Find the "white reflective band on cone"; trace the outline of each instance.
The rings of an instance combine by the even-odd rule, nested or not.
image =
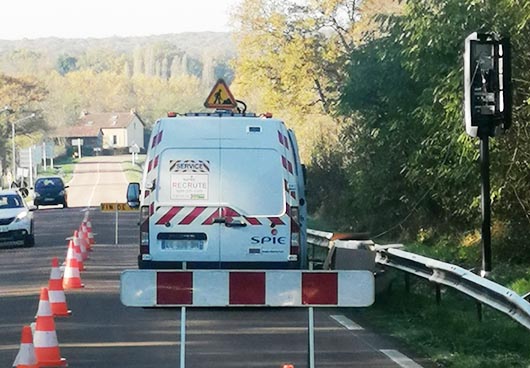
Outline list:
[[[21,344],[19,352],[15,360],[16,364],[14,363],[13,362],[14,366],[18,365],[20,360],[20,356],[22,356],[26,357],[28,361],[24,362],[26,364],[36,364],[37,362],[36,356],[34,350],[34,348],[32,344]]]
[[[61,302],[65,302],[66,300],[64,291],[50,291],[50,290],[48,291],[49,295],[50,302],[56,303]]]
[[[45,300],[47,301],[40,301],[38,308],[37,315],[38,316],[42,316],[44,317],[53,315],[51,309],[50,303],[49,300]]]
[[[57,336],[55,331],[35,331],[33,336],[34,342],[34,347],[39,348],[57,347],[58,343]]]

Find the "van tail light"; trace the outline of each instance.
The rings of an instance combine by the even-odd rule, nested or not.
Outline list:
[[[140,210],[140,253],[141,255],[145,254],[149,254],[149,206],[142,206]]]
[[[291,207],[291,215],[290,213],[291,221],[291,238],[290,251],[290,255],[289,259],[294,261],[298,260],[298,258],[300,251],[300,241],[299,208],[297,207]]]

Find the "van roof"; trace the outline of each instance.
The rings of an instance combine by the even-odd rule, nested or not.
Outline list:
[[[216,120],[225,124],[237,122],[260,122],[264,124],[272,124],[279,123],[284,124],[283,121],[275,118],[266,118],[261,116],[257,116],[253,113],[249,114],[239,114],[231,113],[233,114],[217,113],[188,113],[184,115],[178,115],[174,117],[161,118],[160,121],[174,122],[181,121],[209,121]]]
[[[252,147],[270,147],[275,143],[280,144],[279,135],[286,136],[286,127],[282,120],[274,119],[219,116],[215,117],[197,116],[180,116],[172,118],[164,118],[160,120],[158,130],[164,137],[165,144],[162,144],[160,148],[175,144],[173,140],[166,140],[165,137],[173,137],[181,144],[196,144],[200,140],[209,147],[216,139],[246,142],[245,146]]]

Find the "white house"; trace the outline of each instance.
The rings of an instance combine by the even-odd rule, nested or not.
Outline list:
[[[127,112],[93,113],[83,111],[78,120],[72,125],[61,129],[55,136],[66,138],[67,144],[73,138],[81,138],[84,142],[84,149],[92,149],[97,148],[105,150],[114,150],[127,151],[128,148],[135,144],[142,150],[145,148],[144,141],[144,134],[145,124],[137,113],[133,110]]]

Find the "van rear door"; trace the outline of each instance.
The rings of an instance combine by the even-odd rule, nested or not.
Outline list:
[[[284,176],[281,153],[274,148],[251,148],[221,147],[220,154],[221,169],[220,180],[220,198],[222,206],[222,216],[225,222],[220,228],[220,239],[221,245],[220,254],[221,262],[252,263],[266,263],[276,262],[287,263],[290,245],[290,220],[286,213],[286,203],[284,185]]]
[[[212,226],[212,219],[218,217],[220,197],[219,186],[220,175],[219,154],[219,128],[215,121],[207,120],[200,124],[184,119],[172,121],[168,125],[164,134],[178,138],[178,143],[161,151],[157,159],[156,194],[154,213],[151,218],[150,251],[153,261],[180,262],[219,262],[219,226]]]

